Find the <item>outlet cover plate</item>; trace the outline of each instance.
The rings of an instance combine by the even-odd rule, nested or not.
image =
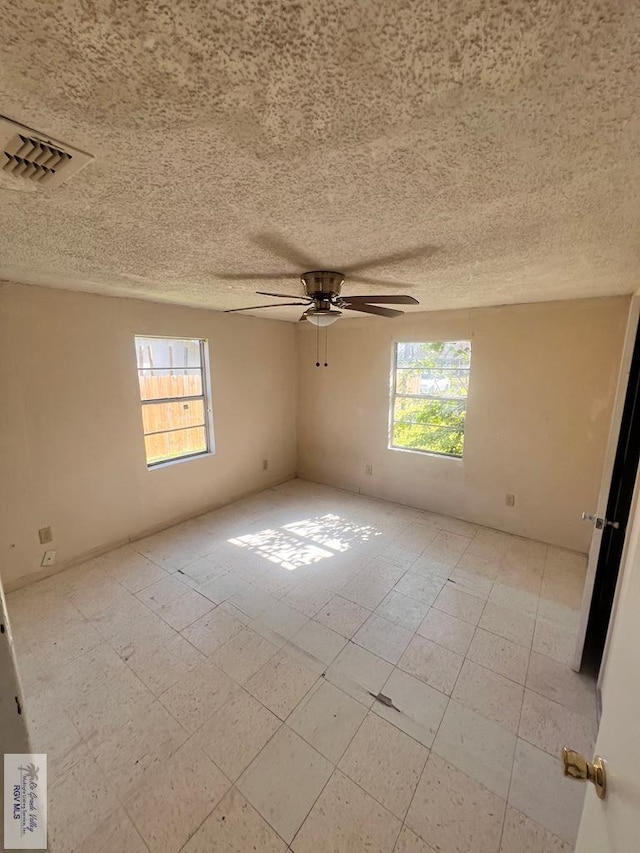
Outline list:
[[[49,550],[44,553],[42,560],[41,565],[43,567],[51,566],[55,564],[56,554],[56,550]]]

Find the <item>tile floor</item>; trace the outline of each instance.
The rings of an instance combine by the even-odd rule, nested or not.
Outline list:
[[[585,568],[584,556],[453,519],[296,480],[117,550],[8,596],[8,603],[35,750],[49,753],[51,852],[245,853],[250,850],[332,853],[569,853],[576,836],[584,788],[561,777],[558,753],[565,742],[589,755],[596,735],[595,684],[569,670]],[[373,699],[381,691],[393,705]]]

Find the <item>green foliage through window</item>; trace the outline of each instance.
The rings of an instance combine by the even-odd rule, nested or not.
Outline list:
[[[397,343],[396,348],[392,435],[391,446],[460,457],[463,453],[466,406],[469,384],[471,341],[445,341],[424,343]]]

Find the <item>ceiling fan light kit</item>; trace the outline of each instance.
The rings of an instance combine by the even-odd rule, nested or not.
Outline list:
[[[331,325],[342,316],[342,312],[337,310],[325,309],[318,309],[310,308],[304,312],[301,319],[304,319],[316,326],[325,327]]]

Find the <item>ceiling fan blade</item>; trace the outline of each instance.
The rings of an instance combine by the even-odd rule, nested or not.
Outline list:
[[[356,296],[348,296],[342,297],[347,301],[352,303],[361,304],[419,304],[419,301],[413,297],[408,295],[387,295],[379,296],[375,294],[370,295]]]
[[[358,303],[353,305],[348,303],[343,306],[344,309],[391,318],[402,315],[404,312],[397,310],[374,306],[372,305]]]
[[[376,267],[389,265],[403,261],[429,257],[438,251],[439,247],[427,244],[409,249],[400,251],[386,255],[369,258],[343,269],[345,274],[356,273],[360,270],[366,270]]]
[[[280,281],[294,278],[299,279],[298,275],[289,272],[277,273],[263,273],[249,272],[227,273],[222,273],[214,272],[213,275],[217,278],[222,280],[241,281],[261,280],[274,281]]]
[[[245,308],[229,309],[225,310],[223,313],[231,313],[240,311],[257,310],[255,309],[266,308],[292,306],[303,306],[307,307],[308,303],[302,302],[290,302],[288,303],[277,303],[265,305],[252,306],[244,307]]]
[[[276,233],[261,232],[252,236],[252,242],[261,248],[287,261],[297,268],[303,271],[308,269],[311,270],[319,268],[317,262],[310,258],[281,236]]]
[[[268,292],[257,291],[256,293],[259,295],[265,295],[273,297],[285,298],[294,299],[302,299],[306,297],[301,296],[297,296],[288,294],[284,294]],[[313,300],[308,300],[311,301]]]

